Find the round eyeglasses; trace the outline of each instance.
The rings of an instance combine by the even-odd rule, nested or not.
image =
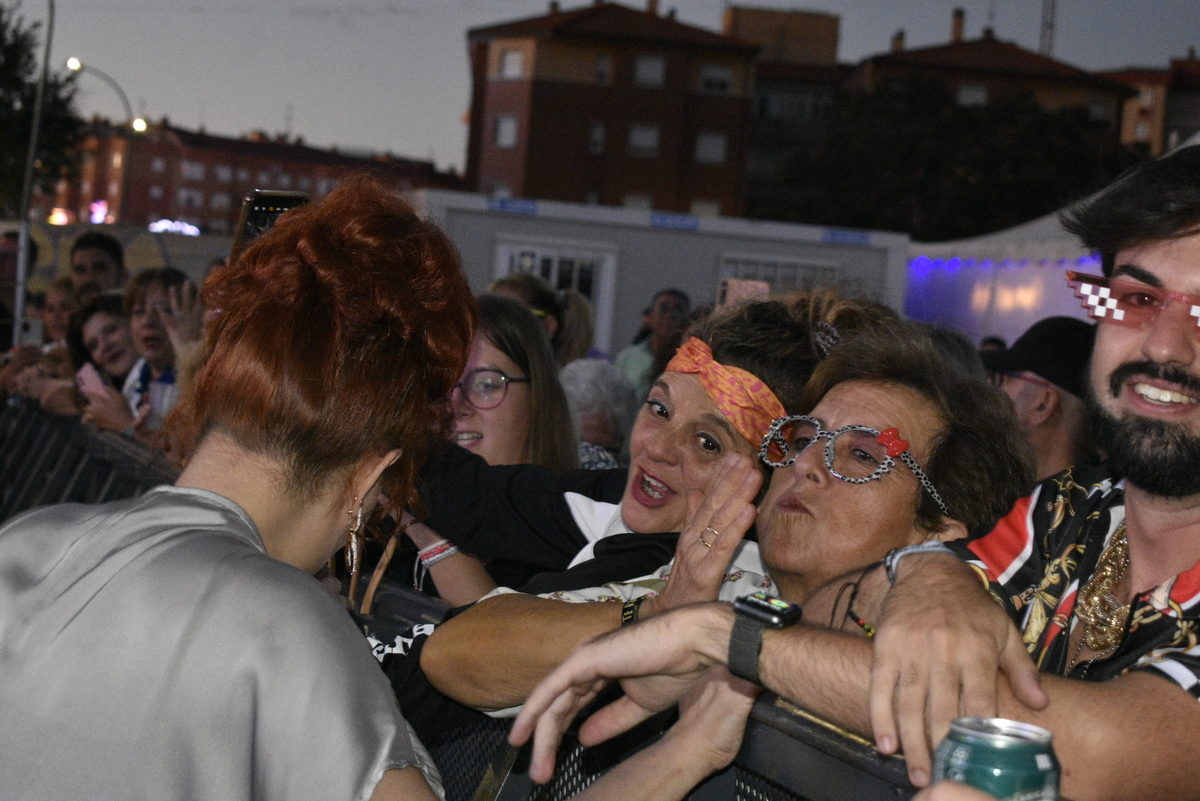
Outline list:
[[[908,467],[945,516],[950,517],[950,512],[928,477],[908,451],[908,442],[900,438],[897,428],[890,428],[882,432],[866,426],[850,425],[831,431],[826,431],[814,417],[794,415],[774,420],[760,447],[760,458],[771,467],[790,467],[808,446],[819,440],[825,440],[824,461],[831,475],[843,481],[860,484],[879,479],[896,465],[897,458]]]
[[[456,386],[462,393],[466,401],[477,410],[488,410],[499,406],[506,396],[508,385],[514,383],[528,383],[530,378],[513,378],[496,369],[481,368],[468,372]]]

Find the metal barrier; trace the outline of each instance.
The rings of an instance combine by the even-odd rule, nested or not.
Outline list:
[[[137,496],[154,486],[174,481],[178,473],[143,446],[121,435],[84,426],[76,419],[48,414],[33,400],[10,395],[0,412],[0,522],[35,506],[70,502],[99,503]]]

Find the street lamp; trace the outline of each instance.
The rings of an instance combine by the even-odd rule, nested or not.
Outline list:
[[[118,83],[106,73],[94,67],[83,64],[77,57],[69,57],[66,62],[66,68],[74,72],[87,72],[95,75],[110,85],[115,91],[119,97],[124,109],[126,122],[133,130],[140,133],[146,130],[147,124],[144,118],[134,117],[130,103],[127,96]]]

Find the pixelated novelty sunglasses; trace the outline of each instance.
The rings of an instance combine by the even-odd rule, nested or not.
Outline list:
[[[1138,328],[1153,320],[1172,301],[1185,305],[1193,324],[1197,326],[1196,334],[1200,337],[1200,295],[1171,291],[1139,282],[1108,278],[1067,271],[1067,279],[1091,319],[1102,320],[1133,328]]]

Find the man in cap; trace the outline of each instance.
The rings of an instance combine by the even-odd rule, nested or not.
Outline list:
[[[1013,402],[1021,429],[1030,442],[1037,462],[1037,480],[1042,481],[1070,467],[1091,460],[1086,443],[1084,403],[1086,368],[1091,355],[1095,334],[1093,326],[1079,319],[1057,316],[1044,319],[1034,324],[1007,350],[981,351],[981,358],[1001,388]]]

